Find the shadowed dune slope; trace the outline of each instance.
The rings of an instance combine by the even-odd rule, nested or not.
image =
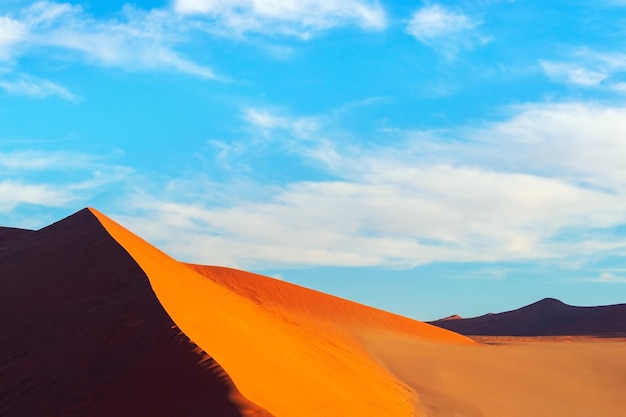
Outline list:
[[[188,336],[221,364],[245,396],[278,417],[359,417],[368,416],[405,417],[415,415],[415,393],[398,380],[365,350],[361,340],[368,334],[401,334],[416,340],[474,344],[470,339],[431,326],[265,277],[225,268],[203,267],[179,263],[111,220],[94,210],[107,231],[124,247],[146,273],[157,296],[174,321]]]
[[[90,210],[84,210],[37,232],[2,228],[0,234],[0,267],[0,415],[4,417],[47,417],[51,416],[78,417],[162,417],[235,417],[249,415],[266,416],[270,415],[241,396],[224,370],[194,344],[176,327],[155,296],[145,274],[121,246],[111,238]]]
[[[15,228],[5,227],[0,227],[0,243],[4,241],[18,239],[30,235],[35,232],[31,230]]]
[[[626,304],[592,307],[581,307],[571,306],[553,298],[547,298],[516,310],[495,314],[491,314],[473,318],[452,320],[440,320],[431,322],[431,324],[463,334],[470,335],[515,336],[562,336],[566,335],[581,336],[626,337]]]

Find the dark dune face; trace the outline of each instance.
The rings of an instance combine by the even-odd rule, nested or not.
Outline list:
[[[500,336],[586,336],[613,337],[626,337],[626,304],[592,307],[577,307],[568,305],[556,299],[547,298],[516,310],[495,314],[490,314],[474,318],[451,320],[439,320],[430,323],[462,334],[469,335]]]
[[[5,227],[0,227],[0,244],[5,241],[17,239],[27,236],[36,232],[31,230],[15,228]]]
[[[269,415],[240,396],[225,371],[178,330],[155,296],[144,273],[127,253],[106,231],[90,211],[85,210],[37,232],[0,228],[0,415],[5,417],[62,416],[92,417],[129,416],[172,416],[234,417],[252,414]]]

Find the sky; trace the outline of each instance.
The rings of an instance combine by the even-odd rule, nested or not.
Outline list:
[[[517,308],[549,296],[577,306],[626,303],[626,0],[539,1],[535,0],[380,1],[364,0],[136,0],[37,1],[3,0],[0,4],[0,225],[38,229],[91,205],[179,260],[250,270],[422,320],[430,320],[457,313],[465,317]]]

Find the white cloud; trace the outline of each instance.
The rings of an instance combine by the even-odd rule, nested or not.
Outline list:
[[[621,275],[617,275],[611,272],[602,272],[598,277],[587,279],[583,279],[582,281],[597,283],[610,284],[626,283],[626,276]]]
[[[12,80],[0,79],[0,88],[13,95],[20,95],[38,98],[44,98],[54,96],[70,101],[75,101],[79,99],[76,95],[66,88],[56,83],[49,81],[25,75],[22,75],[17,78]]]
[[[212,0],[174,0],[174,9],[181,14],[196,14],[203,15],[215,20],[215,24],[224,31],[237,35],[248,32],[286,34],[306,38],[321,30],[349,24],[355,24],[365,29],[380,30],[386,26],[386,16],[382,7],[376,2],[369,2],[362,0],[346,0],[342,1],[322,0],[234,0],[230,1]]]
[[[562,104],[521,106],[517,110],[517,114],[508,121],[489,125],[486,129],[465,133],[485,145],[463,150],[473,153],[473,157],[484,163],[495,165],[498,169],[523,171],[546,177],[559,177],[571,183],[584,185],[616,194],[626,193],[626,138],[626,107],[609,107],[598,104],[580,103],[566,103]],[[507,154],[503,159],[498,154]]]
[[[0,62],[11,68],[19,65],[20,58],[27,56],[47,56],[56,59],[78,59],[91,64],[133,71],[157,70],[178,72],[208,79],[228,80],[214,72],[212,68],[189,59],[177,51],[178,47],[189,42],[193,35],[204,34],[237,37],[249,32],[292,36],[307,38],[324,29],[351,24],[367,29],[383,29],[386,24],[385,12],[378,3],[361,0],[350,0],[341,2],[312,0],[301,1],[241,0],[226,2],[214,0],[177,0],[168,8],[145,10],[126,4],[115,18],[100,19],[92,16],[81,5],[43,0],[0,16]],[[24,78],[12,81],[2,80],[2,88],[11,92],[35,97],[56,96],[68,99],[76,98],[67,88],[51,82]],[[274,52],[282,56],[289,53],[289,48],[269,46]]]
[[[409,33],[425,43],[431,40],[451,35],[466,30],[475,28],[479,24],[466,15],[446,9],[439,5],[429,5],[415,11],[407,27],[408,34]]]
[[[415,11],[407,25],[406,32],[425,44],[452,58],[460,49],[471,49],[477,44],[488,42],[487,39],[478,35],[475,30],[482,23],[459,11],[446,8],[436,4],[425,6]]]
[[[62,207],[73,200],[73,196],[65,189],[48,184],[38,184],[26,183],[22,181],[0,180],[0,212],[12,211],[18,204],[32,204],[50,207]]]
[[[178,19],[175,14],[166,10],[145,11],[129,6],[125,6],[122,19],[97,20],[86,13],[81,6],[75,6],[68,3],[57,3],[46,1],[40,1],[23,9],[13,17],[6,16],[0,17],[0,29],[4,29],[9,35],[0,35],[0,59],[9,60],[30,53],[39,53],[46,48],[57,48],[74,54],[94,64],[133,70],[169,70],[181,72],[204,78],[213,79],[218,77],[211,69],[183,57],[174,49],[176,45],[185,41],[185,35],[189,29],[186,23]]]
[[[80,207],[88,206],[91,199],[108,188],[113,184],[126,182],[134,171],[128,167],[108,163],[105,157],[73,152],[59,151],[23,150],[25,151],[0,152],[0,217],[5,217],[18,206],[24,204],[38,205],[46,207],[67,207],[78,203]]]
[[[243,112],[243,119],[256,128],[260,128],[267,133],[272,130],[285,130],[295,137],[301,139],[311,138],[315,133],[319,131],[319,121],[313,117],[295,117],[297,118],[276,115],[276,113],[266,109],[252,108],[246,108]]]
[[[626,224],[626,109],[574,103],[520,106],[509,120],[476,128],[463,127],[439,134],[419,132],[408,136],[405,143],[392,148],[345,146],[326,140],[301,141],[290,127],[297,118],[259,111],[248,113],[248,122],[264,128],[281,129],[296,135],[290,146],[301,145],[298,155],[321,166],[337,180],[317,181],[294,181],[283,186],[258,186],[252,194],[239,193],[234,197],[227,184],[208,186],[213,195],[207,200],[196,190],[203,185],[181,182],[156,197],[140,192],[130,205],[132,213],[117,217],[127,226],[183,260],[246,267],[321,265],[409,267],[435,262],[585,259],[600,254],[625,253],[626,239],[611,229]],[[331,135],[318,117],[318,136]]]
[[[0,16],[0,60],[5,60],[12,56],[14,46],[20,42],[25,36],[27,32],[26,25],[23,23],[5,16]]]
[[[547,76],[555,81],[583,86],[586,87],[593,87],[597,86],[608,77],[607,73],[589,69],[572,63],[568,63],[544,61],[540,61],[541,66]]]
[[[586,48],[581,48],[571,55],[569,59],[564,61],[539,60],[539,64],[547,77],[559,83],[570,84],[586,88],[600,88],[617,92],[624,92],[624,83],[619,80],[619,76],[626,72],[626,54],[619,52],[602,53]]]
[[[51,152],[47,152],[36,150],[23,150],[25,151],[0,152],[0,170],[23,171],[62,170],[77,168],[86,168],[95,166],[97,159],[90,155],[85,154],[57,151]]]

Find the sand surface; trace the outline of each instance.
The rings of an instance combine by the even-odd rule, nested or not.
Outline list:
[[[0,228],[0,284],[0,399],[0,415],[11,417],[33,416],[268,417],[379,417],[621,417],[626,409],[626,339],[600,339],[588,337],[481,337],[472,339],[434,326],[267,277],[233,269],[179,263],[94,209],[87,209],[37,232]]]
[[[369,348],[387,368],[416,391],[419,398],[418,410],[422,416],[433,417],[574,417],[623,416],[626,409],[626,341],[622,339],[566,338],[480,338],[483,344],[471,346],[425,343],[391,333],[380,333],[369,338],[366,343]]]

